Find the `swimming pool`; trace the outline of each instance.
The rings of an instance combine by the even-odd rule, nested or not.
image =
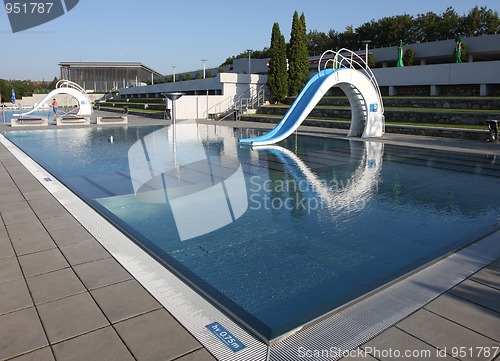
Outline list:
[[[4,132],[6,136],[38,162],[204,294],[264,339],[273,340],[392,281],[397,278],[466,244],[498,226],[498,198],[485,190],[498,188],[499,165],[488,158],[364,142],[300,136],[273,147],[253,149],[237,147],[237,132],[231,128],[181,123],[175,128],[148,127],[64,129],[38,131]]]
[[[16,119],[19,118],[19,114],[26,113],[32,110],[31,109],[11,110],[4,110],[0,109],[0,124],[5,123],[10,123],[12,119]],[[46,118],[50,121],[55,121],[53,113],[52,108],[48,108],[44,109],[39,109],[29,114],[27,117],[39,117]],[[77,108],[59,107],[59,116],[68,113],[68,114],[75,113],[76,109]]]

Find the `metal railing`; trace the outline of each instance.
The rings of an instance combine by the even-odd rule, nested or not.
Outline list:
[[[79,91],[84,94],[86,94],[86,93],[85,89],[76,83],[68,80],[62,79],[57,82],[55,87],[58,88],[68,87],[69,88],[73,88]]]
[[[266,85],[264,84],[259,87],[255,93],[253,89],[250,89],[246,92],[241,95],[238,100],[235,104],[235,113],[236,119],[238,122],[241,118],[241,115],[247,113],[249,109],[255,109],[260,106],[264,104],[266,100]],[[243,96],[247,93],[251,94],[249,97]]]
[[[211,107],[203,113],[203,117],[207,119],[211,113],[223,115],[215,120],[221,121],[228,118],[234,114],[236,120],[240,120],[242,114],[247,113],[249,109],[255,109],[265,103],[266,99],[266,85],[264,84],[259,87],[256,92],[252,87],[239,95],[235,101],[233,97],[229,97]]]
[[[328,50],[323,53],[320,58],[318,64],[318,72],[327,68],[331,62],[333,69],[339,69],[343,68],[350,69],[354,69],[363,72],[367,77],[376,89],[379,100],[379,103],[382,108],[381,111],[384,112],[382,98],[379,86],[377,81],[372,71],[369,67],[366,61],[354,52],[345,48],[343,48],[337,51]],[[322,60],[329,54],[333,54],[335,56],[326,59],[322,67]]]
[[[209,118],[209,114],[213,113],[214,114],[224,114],[226,113],[234,107],[234,104],[233,97],[228,97],[209,108],[203,113],[203,117],[204,119],[208,119]]]

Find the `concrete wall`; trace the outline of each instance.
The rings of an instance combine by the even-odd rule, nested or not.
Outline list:
[[[156,96],[161,96],[161,93],[174,92],[185,92],[196,93],[193,95],[184,95],[176,102],[176,109],[177,119],[199,119],[206,118],[207,114],[219,114],[223,113],[228,109],[241,97],[250,97],[256,94],[259,88],[267,83],[267,75],[224,73],[220,73],[217,77],[172,83],[159,84],[141,87],[137,87],[120,90],[120,95],[130,98],[141,98]],[[207,94],[207,89],[219,89],[220,95]],[[171,110],[171,101],[168,106]]]
[[[405,51],[410,48],[414,49],[416,62],[419,63],[421,59],[430,64],[435,59],[443,59],[447,58],[452,61],[455,47],[455,41],[451,39],[439,41],[409,44],[405,44],[403,48]],[[468,53],[472,56],[472,60],[477,56],[490,53],[500,52],[500,34],[495,34],[476,37],[463,38],[462,41],[467,45]],[[393,63],[397,62],[398,46],[393,46],[383,48],[369,49],[369,52],[373,54],[377,63],[384,62]],[[363,51],[358,52],[363,54]]]
[[[433,65],[385,68],[377,68],[372,70],[380,86],[424,85],[443,85],[466,84],[500,84],[500,61],[493,61],[489,62],[437,64]]]

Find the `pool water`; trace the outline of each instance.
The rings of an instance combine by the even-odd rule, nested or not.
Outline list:
[[[500,204],[500,165],[495,158],[479,155],[451,153],[355,140],[333,139],[308,136],[293,136],[278,145],[253,149],[238,146],[237,138],[258,135],[258,131],[180,122],[176,127],[142,127],[59,129],[3,132],[5,136],[115,224],[167,267],[172,269],[201,293],[261,338],[270,341],[349,303],[499,228]]]
[[[27,113],[32,109],[12,110],[4,110],[0,109],[0,124],[5,123],[11,124],[11,119],[15,119],[19,118],[19,114]],[[54,115],[51,107],[44,109],[39,109],[34,111],[25,117],[37,117],[46,118],[50,121],[54,121]],[[75,114],[75,108],[65,108],[59,107],[59,117],[67,113]]]

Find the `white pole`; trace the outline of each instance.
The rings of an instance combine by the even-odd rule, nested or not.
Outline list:
[[[207,59],[203,59],[201,60],[203,63],[203,79],[207,78],[206,77],[206,63]]]
[[[248,51],[248,73],[250,76],[251,72],[251,49],[246,50]]]
[[[173,81],[175,84],[176,80],[176,71],[175,73],[176,66],[172,66],[173,70]]]

